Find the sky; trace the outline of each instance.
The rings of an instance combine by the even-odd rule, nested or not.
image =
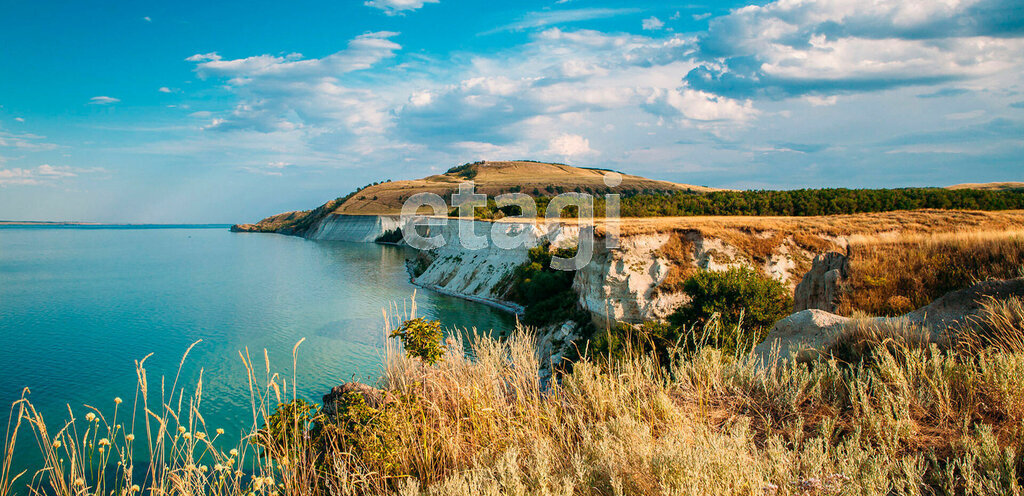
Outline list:
[[[0,30],[0,219],[170,223],[247,223],[283,211],[312,208],[372,181],[418,178],[477,160],[533,159],[612,169],[659,179],[724,188],[882,187],[941,186],[955,183],[1024,180],[1024,4],[1017,0],[782,0],[755,4],[573,0],[377,0],[205,2],[59,2],[5,2]]]

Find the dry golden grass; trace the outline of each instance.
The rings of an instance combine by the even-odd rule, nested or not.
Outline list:
[[[263,219],[255,224],[241,224],[236,226],[237,230],[244,231],[274,232],[283,227],[293,224],[296,221],[301,219],[308,215],[311,211],[293,211],[279,214]]]
[[[984,349],[993,349],[1009,353],[1024,353],[1024,300],[1018,297],[1011,297],[1004,300],[989,298],[983,305],[979,314],[968,319],[968,322],[958,334],[956,343],[963,352],[975,354]]]
[[[931,347],[892,346],[878,348],[870,364],[853,366],[836,361],[762,367],[749,356],[732,356],[710,349],[677,360],[666,370],[642,355],[608,363],[599,358],[579,363],[559,381],[543,387],[531,334],[520,329],[504,342],[476,339],[471,360],[456,342],[441,362],[430,367],[390,346],[381,383],[390,399],[372,412],[375,431],[355,430],[326,444],[326,452],[317,452],[307,436],[296,437],[259,458],[253,445],[241,445],[232,453],[203,427],[198,408],[202,386],[153,402],[142,385],[135,405],[102,420],[74,418],[53,433],[26,401],[18,403],[19,417],[48,457],[39,473],[0,485],[6,492],[82,496],[86,494],[236,495],[241,496],[379,494],[483,495],[752,494],[1020,494],[1024,462],[1024,354],[988,351],[959,356]],[[266,364],[246,358],[254,423],[263,423],[276,403],[289,400],[294,390]],[[142,481],[96,458],[100,438],[107,440],[108,459],[132,466],[132,447],[157,446],[158,461]],[[127,440],[127,432],[138,432],[145,418],[150,423],[136,441]],[[1008,309],[1020,322],[1020,306]],[[140,384],[147,383],[140,363]]]
[[[951,190],[964,189],[993,190],[1019,189],[1024,188],[1024,182],[992,182],[988,183],[966,183],[949,186],[946,188]]]
[[[1012,230],[1024,228],[1024,211],[917,210],[830,216],[794,217],[697,216],[691,217],[627,218],[619,222],[621,233],[625,235],[664,232],[676,230],[697,230],[713,235],[724,230],[778,231],[790,234],[799,233],[830,237],[846,237],[854,235],[870,235],[889,232],[910,234],[917,233]]]
[[[1024,231],[1020,230],[921,234],[854,236],[849,239],[849,274],[846,282],[847,288],[840,297],[839,311],[847,315],[857,310],[874,315],[898,315],[922,307],[948,292],[964,288],[985,279],[1006,279],[1024,276]]]
[[[683,283],[699,269],[693,260],[694,244],[676,232],[671,235],[668,240],[658,251],[658,255],[674,262],[668,273],[656,289],[662,292],[671,293],[681,291]]]

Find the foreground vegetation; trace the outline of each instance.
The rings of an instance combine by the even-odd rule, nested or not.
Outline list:
[[[503,342],[482,338],[473,341],[471,360],[457,343],[449,343],[443,354],[404,353],[390,341],[378,394],[348,392],[324,408],[293,398],[294,384],[272,373],[269,363],[244,358],[249,375],[254,427],[246,444],[225,447],[199,414],[202,387],[151,392],[143,361],[138,366],[140,381],[135,401],[116,402],[111,411],[74,409],[77,416],[59,424],[47,423],[26,400],[15,404],[16,423],[8,430],[5,468],[10,466],[14,443],[34,442],[46,461],[35,473],[1,475],[0,494],[209,494],[213,495],[440,494],[1019,494],[1024,470],[1024,348],[1021,338],[1024,313],[1019,301],[995,303],[977,325],[942,347],[893,332],[862,333],[856,337],[871,360],[825,360],[812,363],[764,366],[745,354],[706,347],[691,353],[671,352],[667,364],[640,352],[615,360],[593,355],[544,388],[530,334],[521,329]],[[396,326],[395,336],[410,335],[410,326]],[[416,331],[412,344],[434,333]],[[151,452],[156,463],[141,462]]]

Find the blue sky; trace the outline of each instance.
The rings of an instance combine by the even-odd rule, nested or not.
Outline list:
[[[7,2],[0,27],[0,219],[126,222],[243,222],[286,210],[310,208],[371,181],[420,177],[472,160],[532,159],[611,168],[661,179],[729,188],[892,187],[1024,179],[1024,7],[1019,0],[872,1],[860,0],[788,0],[756,3],[612,2],[581,0],[495,2],[399,0],[312,2],[185,2]]]

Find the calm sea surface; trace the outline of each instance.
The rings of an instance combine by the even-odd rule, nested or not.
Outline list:
[[[153,353],[146,363],[152,391],[159,388],[161,374],[168,377],[168,387],[189,344],[201,339],[185,361],[179,384],[193,389],[202,369],[203,395],[201,409],[211,432],[218,427],[236,434],[252,424],[245,370],[238,353],[247,349],[262,370],[266,348],[273,369],[291,379],[293,346],[303,337],[296,374],[299,395],[316,402],[332,386],[351,379],[371,380],[378,375],[384,338],[382,309],[392,304],[406,305],[413,293],[404,265],[405,249],[371,244],[315,242],[281,235],[231,233],[225,228],[0,228],[0,406],[0,419],[7,425],[8,407],[28,387],[31,401],[54,421],[67,417],[68,406],[81,418],[88,403],[108,412],[117,396],[130,403],[136,388],[134,361]],[[480,304],[419,290],[417,294],[418,315],[441,320],[449,328],[509,329],[513,324],[512,316]],[[34,442],[26,431],[19,444]]]

